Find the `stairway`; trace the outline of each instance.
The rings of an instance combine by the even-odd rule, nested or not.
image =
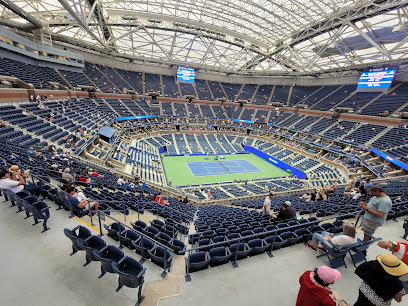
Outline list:
[[[250,100],[250,102],[251,104],[254,100],[256,96],[256,94],[260,86],[259,84],[257,85],[256,86],[256,87],[252,96]]]
[[[375,142],[377,140],[383,136],[394,127],[388,127],[386,128],[374,137],[369,140],[369,141],[365,143],[365,146],[369,146]]]
[[[116,88],[116,89],[119,93],[123,93],[122,92],[113,82],[110,77],[103,72],[100,68],[99,65],[94,65],[95,68],[110,82],[112,86],[112,88]]]
[[[213,152],[217,152],[216,151],[212,146],[209,140],[208,139],[206,134],[204,134],[204,138],[205,138],[209,146]]]
[[[339,90],[342,88],[343,88],[343,86],[339,86],[337,89],[331,92],[327,95],[310,106],[309,109],[314,109],[312,108],[323,100],[329,97],[334,94]]]
[[[66,83],[67,84],[72,88],[74,88],[74,85],[65,77],[63,73],[62,73],[57,69],[55,69],[55,70]],[[62,83],[61,85],[63,85]]]
[[[360,123],[355,126],[355,127],[345,134],[337,138],[341,140],[353,133],[353,132],[359,128],[364,124],[362,123]]]
[[[129,112],[135,116],[137,115],[125,104],[125,102],[124,104],[122,100],[118,99],[118,100]]]
[[[386,93],[384,92],[378,95],[374,98],[359,109],[361,111],[363,110],[370,105],[380,98],[386,94],[389,94],[390,93],[400,86],[403,83],[399,83]]]

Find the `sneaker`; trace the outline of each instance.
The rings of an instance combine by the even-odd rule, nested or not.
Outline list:
[[[316,248],[314,248],[311,244],[307,243],[306,242],[306,246],[311,249],[315,252],[316,252]]]

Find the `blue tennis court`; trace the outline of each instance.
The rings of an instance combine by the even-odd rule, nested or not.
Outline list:
[[[249,162],[245,160],[238,160],[230,161],[224,160],[226,161],[219,161],[197,162],[186,162],[190,170],[195,177],[202,176],[222,175],[229,174],[249,173],[258,172],[263,172],[261,170]]]

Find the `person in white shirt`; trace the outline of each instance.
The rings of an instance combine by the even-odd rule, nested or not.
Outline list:
[[[26,184],[24,177],[21,173],[20,169],[16,171],[11,173],[7,170],[2,168],[1,170],[0,168],[0,189],[4,189],[9,190],[15,193],[18,193],[24,190],[25,190],[38,197],[41,191],[41,187],[37,185],[31,184]]]
[[[269,214],[271,206],[271,200],[273,197],[274,196],[273,193],[271,193],[265,198],[263,206],[263,210],[264,214]]]
[[[124,178],[118,178],[117,183],[117,184],[121,186],[126,182],[122,179]]]
[[[312,244],[307,243],[308,247],[316,251],[318,247],[319,242],[325,241],[331,241],[332,244],[340,248],[357,242],[356,232],[356,228],[351,224],[347,223],[343,223],[343,233],[337,234],[335,235],[331,233],[324,231],[320,233],[314,233],[312,237]]]
[[[8,171],[4,169],[0,169],[0,189],[10,190],[11,191],[15,193],[18,193],[24,190],[25,181],[23,177],[24,176],[18,175],[21,173],[18,171],[12,174]],[[11,174],[12,176],[15,180],[11,179]]]

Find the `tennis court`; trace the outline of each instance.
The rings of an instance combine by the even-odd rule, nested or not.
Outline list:
[[[197,162],[188,162],[187,164],[190,170],[195,177],[207,176],[229,174],[251,173],[256,172],[263,172],[261,170],[249,162],[245,160],[235,160],[231,161],[225,160],[223,161],[219,161]]]

